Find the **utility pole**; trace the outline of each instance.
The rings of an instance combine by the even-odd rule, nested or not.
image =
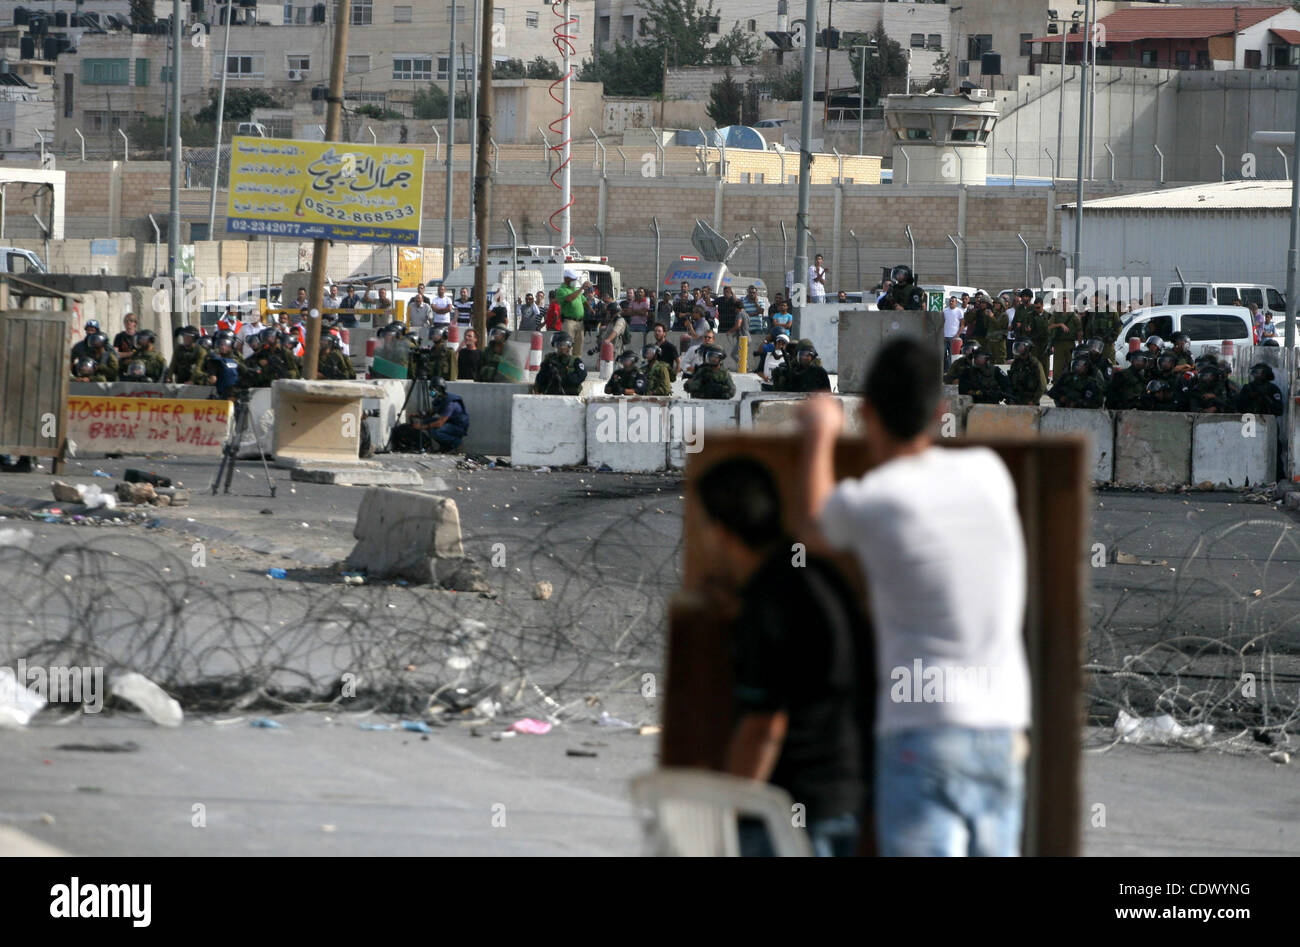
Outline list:
[[[478,152],[481,144],[478,134],[478,96],[473,86],[474,78],[477,74],[480,55],[480,26],[479,22],[480,8],[480,0],[472,0],[471,35],[469,69],[467,80],[469,96],[469,153],[471,173],[476,173]],[[468,197],[467,231],[471,248],[475,242],[476,224],[475,208],[476,194],[476,186],[471,186]],[[480,340],[484,336],[479,334]]]
[[[341,135],[344,77],[350,20],[351,0],[338,0],[329,86],[327,97],[327,116],[324,141],[329,142],[340,140]],[[329,239],[316,239],[313,244],[313,253],[310,286],[308,297],[310,307],[315,316],[307,320],[307,336],[303,367],[306,379],[315,380],[317,373],[321,324],[320,311],[323,306],[324,290],[329,244]]]
[[[831,47],[830,42],[833,8],[833,0],[828,1],[828,19],[824,37],[825,50],[824,105],[823,121],[825,134],[825,128],[829,121],[829,103]]]
[[[792,289],[796,296],[793,308],[793,338],[798,338],[801,330],[802,309],[806,302],[807,288],[806,284],[808,263],[807,252],[808,215],[810,202],[810,184],[812,157],[811,146],[815,82],[814,40],[817,9],[817,0],[806,0],[803,61],[803,97],[801,118],[800,163],[795,255],[793,264]]]
[[[483,146],[492,136],[492,56],[480,55],[478,59],[479,76],[478,80],[477,137],[480,146],[476,155],[473,190],[476,232],[479,250],[476,262],[473,296],[473,324],[478,338],[486,340],[487,296],[487,275],[491,192],[489,148]],[[486,40],[491,35],[493,16],[493,0],[482,0],[482,34]],[[508,302],[508,311],[513,311],[512,302]]]
[[[213,167],[213,175],[210,193],[210,202],[208,228],[208,240],[214,240],[216,198],[220,167],[220,154],[225,96],[226,92],[228,59],[233,0],[227,0],[223,50],[221,64],[221,75],[216,120],[215,149]]]
[[[866,68],[868,51],[870,47],[862,45],[853,47],[859,51],[860,86],[859,105],[859,121],[858,154],[862,155],[864,151],[864,125],[865,103]]]
[[[1079,136],[1076,175],[1076,210],[1074,223],[1073,278],[1076,282],[1081,278],[1081,242],[1082,232],[1084,168],[1088,105],[1089,72],[1084,64],[1080,71],[1081,78],[1079,120]],[[1084,43],[1090,43],[1092,4],[1091,0],[1085,0],[1084,31]],[[1074,287],[1070,286],[1067,291],[1073,296]],[[1086,44],[1084,48],[1085,56],[1087,49]]]
[[[450,7],[447,109],[448,138],[445,177],[444,224],[444,257],[443,276],[444,282],[449,276],[453,267],[453,224],[452,220],[455,131],[455,89],[457,72],[456,53],[456,0],[451,0]]]
[[[171,148],[168,244],[168,276],[172,280],[173,298],[178,304],[173,307],[184,311],[184,293],[181,287],[179,252],[180,211],[179,207],[180,163],[182,100],[181,64],[182,10],[181,0],[173,0],[172,44],[174,48],[173,59],[171,110],[173,114],[170,129]]]

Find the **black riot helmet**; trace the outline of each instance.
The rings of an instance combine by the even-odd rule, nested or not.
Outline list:
[[[1177,358],[1172,350],[1163,350],[1157,357],[1156,362],[1158,370],[1163,372],[1172,371],[1177,363]]]
[[[903,285],[907,285],[913,282],[914,278],[913,273],[910,267],[906,265],[896,265],[891,269],[890,278],[895,284]]]
[[[654,344],[647,344],[643,347],[642,358],[648,362],[657,359],[660,354],[660,347]]]
[[[558,350],[563,346],[571,350],[573,343],[572,338],[568,332],[560,331],[554,334],[551,341],[552,347]],[[567,351],[562,353],[567,355]]]
[[[1016,341],[1013,347],[1013,354],[1017,357],[1032,355],[1033,347],[1031,342],[1025,339],[1021,339]]]
[[[635,363],[637,359],[636,353],[629,349],[620,353],[616,360],[621,368],[626,369],[632,367]]]
[[[1249,377],[1251,382],[1266,381],[1271,382],[1275,380],[1275,375],[1271,366],[1265,363],[1257,363],[1252,365],[1249,371]]]

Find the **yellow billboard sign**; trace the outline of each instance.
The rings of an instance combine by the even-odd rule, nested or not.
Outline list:
[[[234,137],[231,148],[229,198],[226,229],[231,233],[386,244],[419,244],[420,238],[424,161],[424,150],[415,147],[303,141],[254,137]]]

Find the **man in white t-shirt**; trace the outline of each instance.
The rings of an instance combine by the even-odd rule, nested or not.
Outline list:
[[[436,295],[428,300],[432,313],[432,325],[445,330],[450,326],[453,308],[453,300],[445,294],[445,289],[443,285],[439,284],[436,289]]]
[[[998,456],[986,448],[952,449],[935,447],[931,433],[940,411],[939,359],[918,340],[902,337],[884,345],[868,374],[862,411],[867,445],[876,464],[864,477],[834,483],[833,452],[843,421],[839,403],[825,397],[811,399],[805,409],[805,501],[811,536],[855,555],[863,570],[877,642],[878,687],[875,806],[880,855],[1018,855],[1030,706],[1028,667],[1022,637],[1026,592],[1025,550],[1012,478]]]
[[[956,295],[949,297],[947,308],[944,311],[944,327],[943,331],[945,346],[945,368],[950,364],[952,340],[959,334],[964,312]]]
[[[824,303],[827,291],[827,284],[829,276],[824,264],[824,257],[818,253],[813,264],[808,269],[808,299],[814,303]]]

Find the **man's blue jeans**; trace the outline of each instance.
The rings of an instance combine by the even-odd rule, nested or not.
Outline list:
[[[953,726],[917,729],[888,734],[876,739],[876,818],[878,851],[882,856],[1015,856],[1019,854],[1024,796],[1024,758],[1027,745],[1021,732],[1007,729],[978,729]]]
[[[856,855],[859,835],[859,821],[856,815],[848,813],[815,821],[806,826],[814,857],[852,857]],[[763,822],[743,818],[739,825],[740,853],[742,857],[773,857],[775,853]]]

